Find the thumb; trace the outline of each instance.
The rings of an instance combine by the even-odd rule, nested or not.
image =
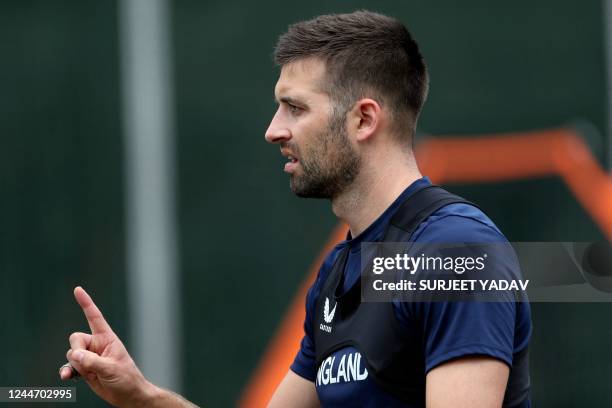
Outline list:
[[[69,360],[74,367],[82,374],[91,372],[96,374],[100,377],[108,377],[113,375],[113,364],[109,358],[102,357],[95,353],[84,349],[78,349],[71,354]]]

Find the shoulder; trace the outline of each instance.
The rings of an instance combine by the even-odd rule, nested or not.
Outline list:
[[[450,204],[439,209],[423,221],[415,231],[412,238],[413,241],[426,242],[487,242],[508,241],[492,220],[480,209],[472,205],[460,203]]]

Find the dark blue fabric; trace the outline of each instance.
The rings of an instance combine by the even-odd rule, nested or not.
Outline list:
[[[528,303],[500,303],[444,302],[418,303],[398,302],[394,304],[396,316],[406,330],[422,330],[425,336],[424,350],[426,371],[453,358],[474,354],[487,355],[498,359],[512,366],[513,355],[527,347],[531,333],[531,317]],[[360,243],[380,241],[392,216],[407,197],[422,188],[431,184],[427,178],[421,178],[410,185],[379,218],[357,237],[340,242],[326,258],[321,267],[317,279],[308,292],[306,302],[305,336],[302,340],[300,349],[291,367],[292,371],[316,384],[321,406],[407,406],[381,389],[374,381],[368,378],[358,381],[338,374],[338,369],[344,371],[345,360],[358,354],[358,350],[348,347],[333,353],[328,363],[316,368],[313,334],[313,316],[319,291],[341,249],[349,245],[350,251],[343,282],[343,289],[348,290],[360,276]],[[506,238],[481,210],[466,204],[452,204],[438,210],[424,221],[413,234],[413,240],[421,242],[457,243],[462,242],[484,243],[489,242],[505,242]],[[365,364],[361,360],[358,372],[365,370]],[[527,400],[524,406],[530,406]]]

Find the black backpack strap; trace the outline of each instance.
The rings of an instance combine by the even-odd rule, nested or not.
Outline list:
[[[384,241],[389,242],[398,242],[406,239],[406,236],[411,237],[414,232],[423,221],[438,210],[443,207],[450,204],[461,203],[471,205],[478,208],[476,205],[459,196],[451,193],[436,185],[430,185],[414,193],[406,200],[402,204],[391,220],[387,231],[385,235]]]

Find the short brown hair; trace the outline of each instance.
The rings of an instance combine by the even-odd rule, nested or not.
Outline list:
[[[302,59],[312,57],[320,58],[326,65],[327,72],[323,88],[343,112],[343,117],[358,99],[370,96],[382,105],[388,105],[398,134],[405,135],[408,130],[411,137],[416,127],[416,122],[426,98],[428,89],[428,75],[425,62],[416,43],[404,25],[396,19],[369,11],[361,10],[348,14],[334,14],[322,15],[310,20],[296,23],[289,26],[287,32],[280,36],[274,52],[275,62],[281,66]]]

